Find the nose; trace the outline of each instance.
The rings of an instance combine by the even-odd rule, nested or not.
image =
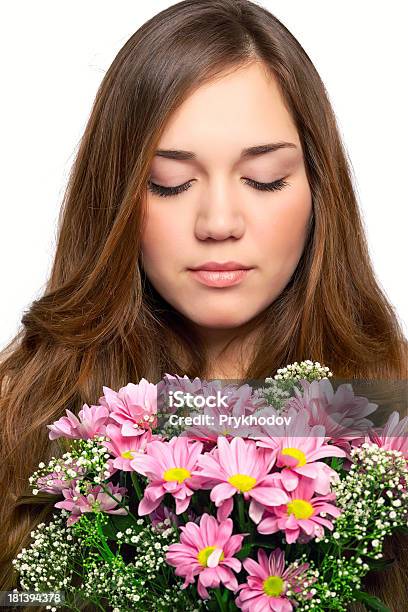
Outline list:
[[[236,239],[241,237],[245,230],[245,223],[242,208],[239,197],[237,185],[232,185],[232,180],[219,177],[208,183],[208,188],[204,190],[200,200],[195,225],[195,233],[197,238],[201,240],[211,239],[218,240],[224,240],[231,237]]]

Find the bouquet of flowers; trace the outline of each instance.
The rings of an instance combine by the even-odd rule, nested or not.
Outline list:
[[[36,496],[55,496],[55,511],[48,523],[38,524],[29,547],[22,549],[13,562],[22,591],[57,594],[46,608],[79,610],[88,604],[99,610],[128,611],[219,610],[224,611],[273,612],[345,610],[350,602],[359,601],[372,610],[388,610],[379,599],[364,592],[363,577],[371,570],[385,569],[393,562],[382,555],[384,538],[398,530],[408,530],[407,417],[401,420],[395,411],[380,429],[368,417],[379,407],[364,397],[355,396],[350,383],[332,389],[330,369],[310,360],[285,366],[255,390],[247,384],[222,387],[220,381],[209,382],[166,374],[157,386],[144,379],[115,391],[105,386],[96,406],[84,404],[77,417],[67,409],[66,415],[48,426],[50,438],[64,444],[62,456],[41,464],[29,480]]]

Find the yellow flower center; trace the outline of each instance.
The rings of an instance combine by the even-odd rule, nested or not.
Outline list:
[[[204,567],[208,567],[207,566],[208,559],[213,552],[218,547],[214,546],[209,546],[200,550],[197,556],[197,557],[198,562]],[[222,552],[219,559],[221,562],[224,558],[224,553]]]
[[[292,447],[287,447],[282,449],[281,454],[290,456],[298,460],[298,465],[297,463],[296,467],[300,467],[305,465],[307,463],[307,459],[305,453],[299,449]]]
[[[134,457],[134,451],[128,450],[121,453],[121,457],[127,459],[133,459]]]
[[[263,581],[263,590],[266,595],[270,597],[277,597],[283,592],[284,588],[284,582],[280,576],[272,575]]]
[[[177,481],[179,484],[191,476],[190,471],[184,468],[171,468],[164,472],[163,477],[164,481]]]
[[[242,492],[246,492],[250,490],[254,487],[257,482],[255,478],[244,474],[237,474],[230,477],[228,481],[231,485],[237,489]]]
[[[296,519],[308,519],[314,514],[314,510],[312,504],[305,500],[299,499],[295,499],[287,504],[287,511],[288,515],[293,514]]]

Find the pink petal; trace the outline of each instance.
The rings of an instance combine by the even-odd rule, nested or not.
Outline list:
[[[300,530],[298,529],[294,530],[285,530],[285,534],[287,543],[290,544],[295,542],[299,536]]]
[[[258,532],[262,534],[269,534],[274,533],[279,530],[278,523],[278,519],[276,518],[264,518],[259,524],[257,528]]]
[[[225,519],[229,517],[233,509],[233,507],[234,501],[232,497],[228,499],[227,499],[218,507],[217,512],[217,520],[220,522],[224,521]]]
[[[245,536],[246,535],[240,534],[236,534],[231,536],[224,546],[224,552],[226,557],[230,557],[235,554],[238,550],[240,550],[242,546],[242,542]]]
[[[281,474],[280,474],[283,485],[287,491],[292,491],[298,486],[299,478],[297,474],[293,471],[287,468],[282,470]]]
[[[220,581],[217,573],[215,568],[206,567],[200,574],[199,578],[199,582],[200,582],[206,587],[213,588],[219,586]]]
[[[264,506],[253,499],[252,499],[249,506],[249,515],[252,521],[256,524],[258,524],[262,518],[263,514],[264,514],[265,510]]]
[[[224,546],[231,536],[233,529],[233,522],[231,519],[227,519],[219,523],[218,532],[216,539],[216,544],[224,549]]]
[[[217,507],[220,506],[223,501],[231,497],[235,494],[237,490],[233,486],[228,483],[224,482],[217,485],[213,488],[210,495],[210,499],[214,502]]]
[[[140,501],[138,508],[138,514],[139,516],[143,516],[147,514],[149,514],[159,506],[162,499],[163,498],[159,498],[156,500],[151,500],[145,497]]]
[[[183,500],[181,500],[176,498],[176,513],[177,515],[181,514],[188,508],[190,501],[191,497],[187,497]]]
[[[250,574],[254,576],[256,576],[262,580],[265,580],[268,576],[267,570],[266,572],[264,568],[254,560],[250,558],[248,558],[243,561],[243,565],[248,574]]]
[[[199,594],[200,598],[204,600],[209,599],[209,594],[207,590],[202,583],[200,579],[201,577],[201,573],[198,580],[197,586],[198,596]]]
[[[258,502],[266,506],[277,506],[288,503],[289,499],[286,493],[282,489],[275,487],[268,487],[260,486],[256,487],[250,491],[250,496]]]
[[[238,559],[231,557],[232,558],[223,559],[222,564],[227,566],[234,570],[238,574],[241,570],[241,563]]]

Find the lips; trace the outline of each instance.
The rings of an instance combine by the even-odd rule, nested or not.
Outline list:
[[[248,266],[239,262],[229,261],[224,263],[214,262],[206,262],[202,264],[195,267],[190,268],[190,270],[199,271],[197,270],[216,271],[231,271],[246,270],[251,269],[251,266]]]
[[[250,268],[232,269],[228,270],[224,267],[221,269],[190,269],[189,271],[192,276],[198,283],[211,287],[225,288],[240,284],[254,269]]]

